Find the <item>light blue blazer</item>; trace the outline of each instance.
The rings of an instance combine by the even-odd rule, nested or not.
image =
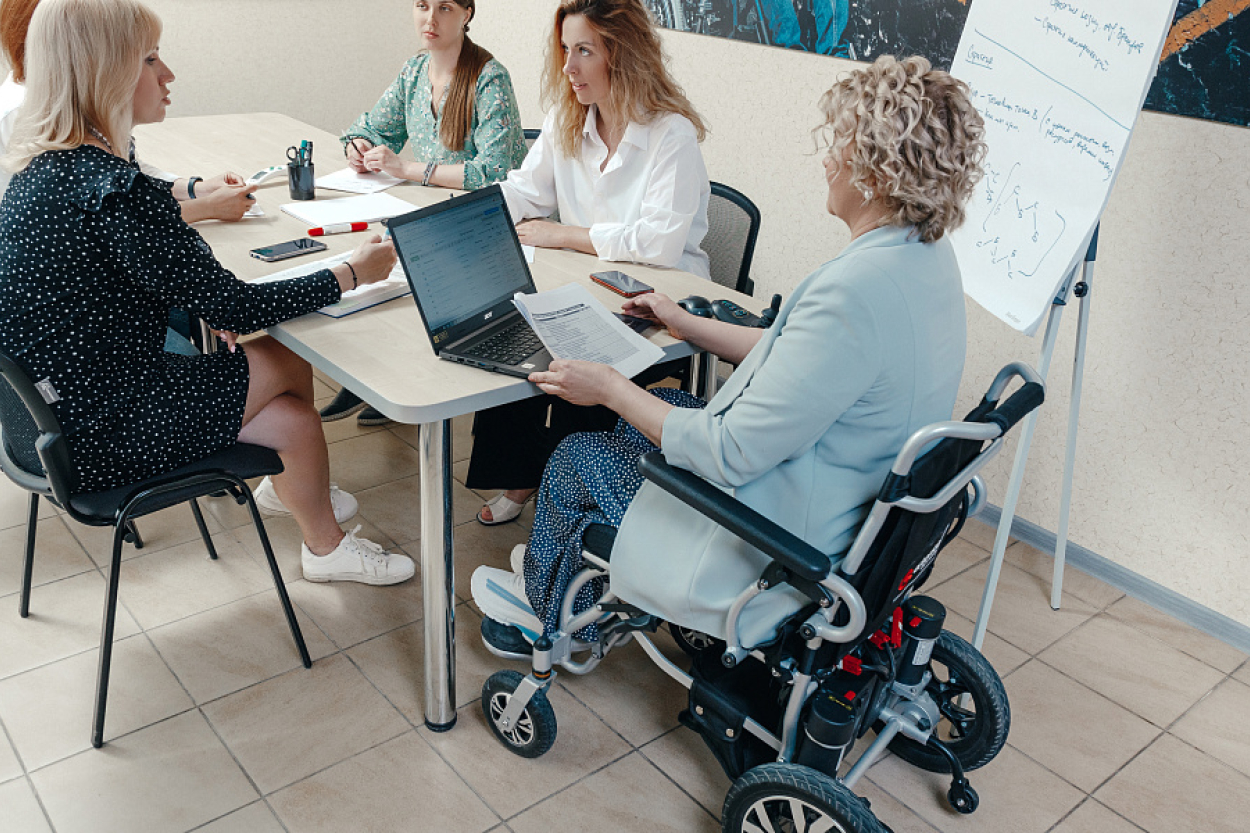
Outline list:
[[[911,228],[885,227],[865,233],[803,281],[781,309],[777,320],[704,410],[674,409],[664,421],[662,451],[670,464],[693,471],[824,552],[835,556],[847,550],[903,441],[919,427],[950,418],[963,369],[966,344],[964,303],[959,271],[949,242],[921,244]],[[612,554],[612,590],[622,599],[679,624],[723,638],[725,617],[734,599],[760,576],[768,561],[762,554],[648,482],[643,485],[624,517]],[[747,608],[740,623],[745,646],[767,639],[778,620],[801,607],[804,598],[787,587],[760,594]]]

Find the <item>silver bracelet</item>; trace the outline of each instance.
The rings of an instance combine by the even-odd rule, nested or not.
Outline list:
[[[428,186],[432,174],[437,167],[437,163],[433,162],[429,162],[426,167],[424,173],[421,183],[422,186]]]

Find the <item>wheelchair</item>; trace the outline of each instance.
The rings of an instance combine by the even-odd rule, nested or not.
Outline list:
[[[1007,742],[1011,712],[1001,679],[979,651],[943,627],[945,610],[938,601],[918,594],[942,549],[984,502],[985,487],[977,473],[1000,452],[1007,431],[1044,401],[1044,388],[1033,368],[1017,362],[1000,371],[981,403],[962,421],[936,423],[915,431],[898,454],[849,551],[832,559],[690,472],[670,467],[656,451],[639,461],[643,475],[772,559],[754,585],[744,588],[727,614],[722,638],[679,627],[612,595],[610,584],[610,555],[615,529],[592,525],[583,537],[583,565],[564,595],[558,632],[535,641],[531,672],[497,671],[484,685],[480,704],[495,736],[511,751],[528,759],[543,755],[554,744],[558,723],[545,691],[557,676],[556,665],[573,674],[588,674],[614,648],[636,639],[653,662],[690,691],[679,722],[699,733],[733,782],[722,809],[722,829],[728,833],[838,829],[850,833],[878,833],[887,829],[851,789],[887,749],[922,770],[952,775],[947,800],[957,812],[972,813],[980,801],[965,774],[989,763]],[[780,624],[764,644],[742,645],[738,633],[738,616],[755,595],[783,583],[801,592],[808,604]],[[651,639],[664,626],[691,661],[688,672],[668,659]],[[602,578],[605,591],[592,608],[575,615],[572,602],[581,586]],[[593,622],[599,637],[587,645],[572,636]],[[851,748],[871,731],[876,735],[852,764]],[[998,402],[1014,378],[1023,383],[1008,399]]]

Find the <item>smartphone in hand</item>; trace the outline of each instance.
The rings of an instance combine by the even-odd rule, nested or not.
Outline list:
[[[603,272],[591,273],[590,278],[597,283],[625,297],[630,298],[654,291],[652,287],[621,271],[612,270]]]

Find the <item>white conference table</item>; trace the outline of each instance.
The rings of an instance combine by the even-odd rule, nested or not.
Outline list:
[[[330,378],[352,390],[391,419],[419,426],[421,550],[420,555],[424,609],[424,719],[431,730],[446,731],[455,724],[453,545],[451,506],[451,418],[536,395],[541,391],[526,381],[436,359],[412,297],[406,296],[339,319],[313,313],[268,329],[270,334]],[[265,167],[285,163],[287,148],[305,139],[314,142],[314,163],[319,177],[347,166],[337,137],[278,113],[253,114],[176,118],[135,129],[138,157],[178,175],[211,176],[229,169],[246,176]],[[249,256],[250,249],[304,236],[308,228],[279,209],[290,200],[285,175],[262,185],[255,195],[266,216],[231,224],[209,221],[196,226],[221,263],[245,281],[283,270],[308,259],[266,263]],[[588,280],[591,272],[619,266],[577,252],[539,249],[530,270],[540,291],[578,281],[611,309],[619,309],[620,297]],[[751,299],[687,273],[630,264],[626,271],[673,297],[714,294],[749,306]],[[385,192],[422,207],[452,195],[448,190],[403,184]],[[672,359],[692,355],[691,347],[655,327],[645,334]],[[325,237],[328,248],[318,258],[350,250],[382,226],[375,224],[368,232]],[[351,196],[342,192],[317,189],[317,200]]]

